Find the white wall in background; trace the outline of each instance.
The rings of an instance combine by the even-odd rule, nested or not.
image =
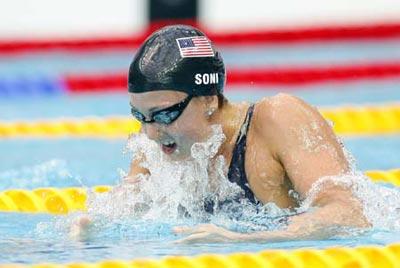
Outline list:
[[[0,0],[0,39],[58,38],[63,37],[71,38],[134,34],[144,29],[147,22],[146,0]],[[200,0],[200,21],[212,30],[223,31],[238,30],[256,28],[275,28],[315,26],[338,24],[361,23],[390,21],[395,20],[400,21],[400,0]]]
[[[207,27],[217,30],[231,30],[247,28],[247,29],[264,27],[280,28],[302,26],[320,26],[324,24],[329,25],[374,22],[400,21],[400,0],[201,0],[200,5],[200,20],[205,23]]]
[[[0,38],[40,38],[65,37],[88,37],[102,35],[112,35],[129,34],[141,30],[147,22],[147,17],[145,0],[39,0],[1,0],[0,7]]]

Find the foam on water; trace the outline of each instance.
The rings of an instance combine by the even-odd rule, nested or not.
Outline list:
[[[400,231],[400,191],[396,188],[381,184],[374,183],[363,174],[360,172],[352,172],[341,176],[329,176],[319,179],[312,187],[307,197],[302,204],[301,209],[305,211],[309,209],[317,193],[324,190],[324,187],[332,183],[339,186],[343,186],[351,189],[353,193],[362,202],[364,215],[374,228]]]
[[[234,199],[242,190],[226,178],[227,166],[223,157],[218,155],[218,149],[225,139],[220,126],[213,126],[213,133],[207,141],[195,144],[192,149],[192,159],[179,162],[170,162],[157,145],[144,135],[136,135],[129,140],[126,151],[136,157],[146,156],[143,166],[150,170],[151,175],[140,177],[137,183],[130,184],[123,181],[110,192],[101,194],[89,193],[87,214],[94,220],[89,235],[82,240],[67,239],[71,225],[83,212],[50,218],[38,219],[39,223],[34,223],[36,227],[33,231],[24,230],[24,235],[14,240],[15,235],[10,235],[10,239],[2,240],[5,246],[29,255],[31,262],[85,260],[97,261],[106,257],[111,258],[155,257],[178,254],[185,255],[204,253],[227,253],[241,251],[249,251],[254,252],[271,248],[321,247],[334,246],[354,246],[362,244],[385,244],[397,242],[400,231],[399,215],[400,193],[397,188],[373,183],[356,169],[354,158],[343,148],[345,154],[352,167],[350,172],[344,175],[320,178],[312,187],[307,196],[303,199],[292,189],[287,193],[295,198],[301,206],[295,209],[281,209],[272,202],[258,207],[245,200],[223,203],[224,200]],[[313,209],[313,202],[319,192],[331,187],[332,183],[352,188],[355,196],[362,201],[364,213],[373,226],[370,230],[345,229],[347,236],[336,236],[329,239],[314,241],[290,241],[275,243],[252,244],[246,243],[233,245],[229,244],[194,246],[170,244],[178,238],[172,232],[172,227],[182,225],[194,225],[205,222],[210,222],[234,231],[247,232],[285,228],[290,220],[290,215]],[[211,199],[216,205],[221,201],[224,205],[215,207],[212,215],[204,211],[204,202]],[[23,255],[13,255],[6,252],[8,260],[15,261],[25,260]],[[19,244],[31,243],[30,247],[19,247]],[[15,221],[21,223],[25,221],[18,218]],[[127,174],[121,171],[123,178]]]
[[[100,195],[91,195],[88,204],[88,214],[100,214],[115,218],[125,216],[143,219],[182,219],[190,215],[191,218],[200,220],[208,217],[204,210],[204,201],[212,199],[215,204],[238,194],[241,190],[237,185],[230,182],[226,177],[226,166],[224,158],[217,154],[218,149],[225,139],[221,126],[212,126],[213,134],[206,142],[194,144],[191,149],[191,159],[183,161],[169,161],[161,151],[158,145],[143,134],[134,135],[129,141],[126,149],[134,154],[134,158],[141,157],[146,160],[141,165],[150,171],[150,175],[141,175],[135,184],[122,183],[109,193]]]
[[[355,196],[362,201],[365,216],[375,228],[400,230],[400,193],[396,188],[392,188],[371,182],[365,175],[356,171],[355,162],[350,153],[343,148],[345,154],[352,168],[350,172],[340,176],[321,177],[313,186],[304,200],[300,200],[296,192],[292,190],[289,194],[298,198],[300,205],[297,209],[281,209],[271,202],[262,206],[256,206],[245,200],[238,202],[229,202],[225,205],[217,206],[225,200],[232,200],[243,190],[235,184],[230,182],[226,176],[227,167],[224,159],[221,155],[217,155],[218,149],[225,139],[221,126],[212,126],[213,133],[207,141],[193,145],[191,151],[192,159],[176,162],[168,160],[156,143],[150,140],[143,134],[134,135],[128,142],[127,151],[132,153],[134,158],[140,157],[145,159],[142,165],[150,171],[150,175],[141,175],[136,183],[132,184],[122,182],[110,192],[105,194],[90,194],[88,201],[88,212],[92,217],[116,221],[123,219],[147,220],[169,222],[175,224],[180,224],[189,220],[193,224],[210,221],[221,226],[244,232],[256,230],[269,230],[285,227],[287,223],[287,216],[306,211],[310,209],[317,194],[325,189],[328,182],[351,188]],[[208,200],[214,200],[214,212],[212,216],[204,210],[204,203]]]
[[[26,166],[21,168],[2,171],[0,172],[0,176],[1,186],[5,188],[10,188],[15,187],[20,188],[31,189],[41,187],[49,187],[54,185],[56,181],[62,181],[67,182],[74,178],[70,173],[65,160],[57,159],[50,159],[50,160],[31,166]]]

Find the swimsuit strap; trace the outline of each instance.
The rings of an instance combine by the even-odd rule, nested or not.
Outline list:
[[[249,186],[245,170],[245,162],[246,144],[247,134],[250,124],[251,119],[253,114],[255,104],[251,104],[247,112],[245,120],[240,129],[239,134],[232,153],[232,157],[231,162],[228,173],[228,177],[229,181],[235,183],[239,186],[244,190],[244,196],[248,199],[253,203],[258,203],[252,191]]]

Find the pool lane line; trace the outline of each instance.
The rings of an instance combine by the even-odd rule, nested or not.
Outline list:
[[[86,211],[86,201],[89,194],[100,194],[108,192],[112,190],[112,186],[106,185],[99,185],[91,188],[71,187],[62,188],[48,187],[39,188],[31,190],[21,189],[9,189],[0,192],[0,212],[12,212],[35,213],[66,214],[76,211]],[[400,186],[400,169],[394,169],[390,170],[370,170],[365,172],[365,175],[370,178],[373,182],[389,183],[398,187]]]
[[[139,122],[129,117],[113,116],[107,117],[91,117],[62,119],[55,119],[34,121],[0,122],[0,138],[23,138],[27,137],[34,138],[53,138],[72,137],[79,138],[83,137],[98,138],[127,138],[129,134],[138,132],[141,126]]]
[[[30,121],[0,121],[0,138],[50,138],[71,137],[80,138],[84,137],[97,138],[127,138],[130,134],[139,132],[141,126],[139,122],[130,117],[113,116],[107,117],[90,117],[63,119],[53,119]],[[320,111],[324,118],[333,123],[333,130],[339,135],[349,136],[356,135],[372,135],[395,134],[400,133],[400,103],[380,106],[354,106],[330,108],[321,108]]]
[[[387,79],[400,78],[400,60],[394,60],[394,61],[358,63],[340,64],[331,64],[315,66],[310,65],[293,67],[289,66],[282,66],[276,67],[272,66],[249,68],[229,68],[227,71],[227,86],[283,86],[292,86],[294,91],[299,86],[316,84],[333,83],[344,83],[367,80],[383,80]],[[65,84],[67,91],[72,93],[87,92],[116,91],[126,91],[127,87],[127,72],[119,73],[81,74],[72,74],[62,78]]]
[[[135,268],[233,268],[280,268],[284,267],[297,268],[311,267],[320,268],[359,267],[399,267],[400,259],[400,244],[396,243],[383,246],[377,245],[365,245],[354,247],[340,247],[336,246],[323,249],[304,248],[279,250],[269,249],[254,253],[247,253],[239,252],[228,254],[203,254],[195,256],[169,256],[158,259],[134,259],[129,261],[123,260],[105,260],[94,263],[79,263],[57,264],[46,263],[31,265],[14,264],[4,265],[0,265],[0,268],[21,267],[50,268],[124,268],[130,267]]]
[[[4,77],[4,75],[0,75],[0,99],[5,99],[5,100],[18,97],[22,98],[31,97],[43,97],[61,95],[65,94],[67,89],[64,82],[60,79],[52,77],[45,75],[40,75],[36,74],[34,75],[15,75],[8,77]]]
[[[190,20],[178,21],[165,21],[152,24],[140,34],[134,35],[126,35],[110,37],[90,38],[38,39],[10,39],[0,41],[0,55],[20,55],[26,53],[31,53],[47,51],[57,51],[65,53],[80,53],[109,50],[128,49],[134,50],[144,41],[151,32],[161,27],[171,23],[186,24],[190,24],[201,28],[216,45],[243,46],[265,44],[289,44],[319,42],[331,42],[355,40],[373,40],[377,41],[400,38],[400,22],[384,22],[354,25],[356,24],[338,25],[327,25],[307,27],[294,27],[291,29],[281,29],[265,28],[261,27],[257,29],[225,32],[214,32],[202,25]]]
[[[393,60],[395,61],[340,64],[332,64],[316,66],[309,65],[292,67],[290,66],[270,66],[251,68],[230,68],[227,72],[227,91],[230,87],[239,86],[245,86],[255,88],[259,90],[269,90],[262,87],[267,88],[271,86],[284,86],[291,90],[297,90],[308,85],[325,85],[335,83],[347,83],[365,81],[383,81],[400,78],[400,60]],[[115,71],[117,72],[74,74],[44,77],[44,76],[39,77],[26,75],[11,77],[0,77],[0,98],[4,99],[16,97],[37,96],[45,96],[63,94],[94,93],[101,92],[127,92],[127,73],[124,71]]]

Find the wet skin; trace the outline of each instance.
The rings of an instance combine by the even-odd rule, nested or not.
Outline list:
[[[342,149],[333,131],[317,110],[299,99],[286,94],[280,94],[261,100],[256,105],[247,136],[247,146],[245,158],[245,169],[249,184],[257,199],[264,203],[272,202],[282,208],[294,208],[299,202],[289,195],[289,190],[295,190],[301,199],[306,197],[312,186],[319,179],[326,176],[339,176],[349,172],[349,166]],[[363,215],[360,201],[355,198],[350,190],[327,182],[322,191],[318,192],[312,204],[316,209],[291,218],[287,230],[244,234],[235,233],[213,225],[202,225],[194,228],[186,227],[175,228],[175,232],[189,235],[181,241],[185,243],[202,242],[280,241],[282,240],[327,238],[337,232],[332,230],[337,226],[366,227],[368,223]],[[163,142],[175,142],[178,148],[169,156],[176,160],[188,158],[190,154],[190,147],[194,142],[203,141],[210,135],[210,125],[220,123],[227,138],[218,153],[223,155],[229,165],[238,132],[245,118],[249,104],[244,103],[238,104],[227,103],[222,108],[218,108],[216,97],[200,97],[193,99],[181,116],[172,125],[144,124],[142,130],[149,138],[155,140],[162,147]],[[130,103],[144,114],[173,105],[186,97],[185,93],[170,91],[155,91],[130,95]],[[127,181],[135,181],[138,173],[149,173],[139,165],[140,160],[132,163]],[[206,115],[209,109],[216,109],[212,116]]]

